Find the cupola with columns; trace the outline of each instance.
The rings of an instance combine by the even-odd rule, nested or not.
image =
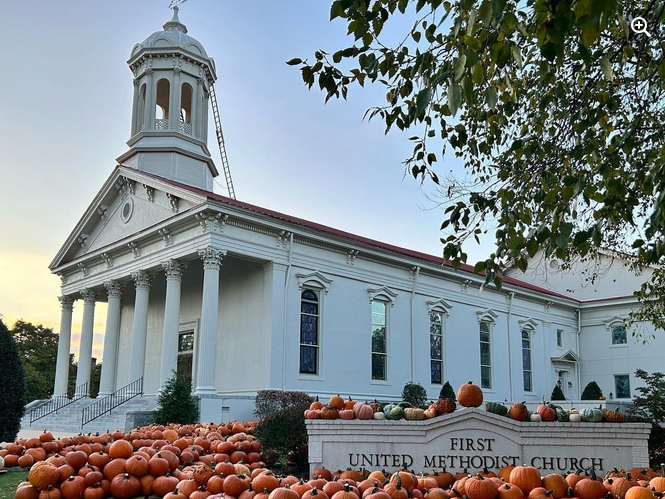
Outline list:
[[[179,19],[177,5],[173,10],[173,18],[163,25],[163,31],[157,31],[133,47],[128,64],[134,75],[134,91],[132,109],[131,136],[128,142],[129,150],[117,159],[120,164],[207,190],[212,190],[213,180],[218,174],[207,146],[209,89],[216,79],[214,60],[206,52],[200,42],[187,34],[187,28]]]

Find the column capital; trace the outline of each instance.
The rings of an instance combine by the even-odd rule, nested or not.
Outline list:
[[[203,263],[204,269],[214,269],[219,270],[222,264],[223,259],[226,254],[226,252],[213,247],[208,247],[197,251]]]
[[[142,269],[138,271],[131,274],[132,279],[135,281],[135,285],[136,289],[149,289],[152,281],[152,276]]]
[[[124,285],[114,280],[111,280],[104,283],[105,289],[106,287],[108,297],[116,297],[120,298],[124,289]]]
[[[95,303],[97,296],[97,295],[93,290],[88,288],[85,288],[79,291],[79,292],[85,304]]]
[[[62,296],[58,297],[59,303],[60,301],[62,311],[67,311],[72,312],[73,310],[73,306],[76,299],[74,297],[64,295],[66,296]]]
[[[174,279],[180,281],[182,278],[183,271],[187,268],[187,264],[177,261],[179,260],[171,259],[165,262],[162,262],[162,267],[165,272],[167,280],[170,279]]]

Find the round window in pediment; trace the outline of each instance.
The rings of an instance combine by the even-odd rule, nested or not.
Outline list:
[[[132,215],[133,211],[133,200],[130,198],[123,202],[121,209],[121,219],[123,223],[127,223],[130,219]]]

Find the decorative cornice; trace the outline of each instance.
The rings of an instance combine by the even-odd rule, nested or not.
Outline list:
[[[62,296],[58,297],[59,303],[60,301],[62,311],[66,311],[71,312],[73,311],[73,306],[76,299],[74,297],[70,296]]]
[[[316,288],[324,291],[326,295],[333,280],[318,271],[307,273],[308,274],[299,273],[295,274],[298,281],[298,288],[301,289],[308,287]]]
[[[482,322],[488,322],[495,323],[497,318],[500,316],[497,313],[490,309],[485,309],[480,311],[476,311],[477,318],[479,323]]]
[[[426,302],[427,306],[429,312],[439,312],[448,315],[452,306],[452,305],[447,302],[442,298],[440,299]]]
[[[538,323],[534,320],[531,318],[526,318],[528,319],[518,320],[519,328],[520,326],[520,331],[525,330],[527,330],[536,331],[536,330]]]
[[[608,331],[612,328],[612,326],[619,324],[620,325],[625,325],[628,319],[628,316],[626,316],[614,315],[614,316],[604,321],[603,322],[603,323],[605,327]]]
[[[473,283],[473,281],[469,279],[466,279],[461,282],[461,290],[463,293],[467,293],[468,291],[469,286]]]
[[[134,258],[138,258],[140,255],[140,249],[138,243],[134,242],[131,242],[127,244],[128,248],[132,251]]]
[[[170,246],[173,242],[173,236],[171,230],[165,227],[165,228],[160,229],[159,228],[158,233],[162,238],[165,244],[165,246]]]
[[[92,289],[86,288],[83,289],[78,292],[81,296],[85,304],[95,303],[97,296],[95,292]]]
[[[203,262],[204,269],[208,269],[219,270],[222,264],[226,252],[209,246],[205,248],[198,251],[199,256]]]
[[[386,301],[390,303],[392,308],[394,305],[394,300],[397,296],[397,294],[385,286],[377,288],[368,288],[369,300],[371,302],[374,300]]]
[[[81,262],[77,264],[79,265],[78,266],[81,270],[83,278],[88,276],[88,269],[85,262]]]
[[[291,232],[285,231],[283,230],[278,233],[277,238],[276,245],[279,249],[279,247],[286,248],[287,242],[290,238],[292,234]]]
[[[196,217],[202,229],[202,232],[216,232],[223,233],[225,226],[229,219],[229,215],[217,212],[204,212],[196,214]]]
[[[164,269],[167,280],[171,279],[181,281],[183,272],[187,267],[187,265],[178,261],[174,259],[171,259],[166,262],[162,262],[162,268]]]
[[[347,258],[346,262],[350,265],[354,265],[357,257],[359,253],[359,250],[351,249],[350,249],[347,254]]]
[[[131,274],[132,279],[135,281],[135,285],[136,289],[150,289],[151,282],[153,277],[144,270],[140,270]]]
[[[174,213],[178,213],[178,208],[179,198],[176,196],[172,194],[167,192],[166,195],[169,200],[170,205],[171,209]]]
[[[125,286],[117,281],[111,280],[104,283],[105,289],[106,287],[108,297],[116,297],[121,298],[124,287]]]
[[[107,268],[112,268],[113,266],[113,260],[112,256],[108,253],[105,252],[101,254],[102,259],[104,260],[107,266]]]
[[[154,202],[154,198],[155,188],[152,187],[146,184],[143,184],[144,190],[145,188],[146,194],[148,199],[150,203]]]

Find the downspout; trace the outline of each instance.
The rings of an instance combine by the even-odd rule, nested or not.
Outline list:
[[[580,355],[580,342],[579,338],[581,331],[581,310],[579,307],[576,312],[577,312],[577,318],[576,345],[576,352],[577,356],[581,358]],[[581,398],[581,364],[579,361],[576,366],[577,376],[578,394],[578,398]]]
[[[417,284],[420,270],[420,266],[414,266],[412,270],[414,277],[414,281],[411,295],[410,308],[410,329],[411,351],[411,382],[415,382],[415,346],[414,323],[414,305],[416,289]]]
[[[513,301],[515,292],[510,292],[508,295],[508,300],[509,304],[507,318],[507,330],[508,352],[509,379],[509,390],[510,402],[513,403],[513,378],[511,358],[511,324]]]
[[[285,274],[284,286],[283,325],[282,364],[281,389],[285,390],[286,353],[287,322],[288,286],[292,265],[292,257],[294,236],[292,231],[289,236],[289,248],[286,273]]]

